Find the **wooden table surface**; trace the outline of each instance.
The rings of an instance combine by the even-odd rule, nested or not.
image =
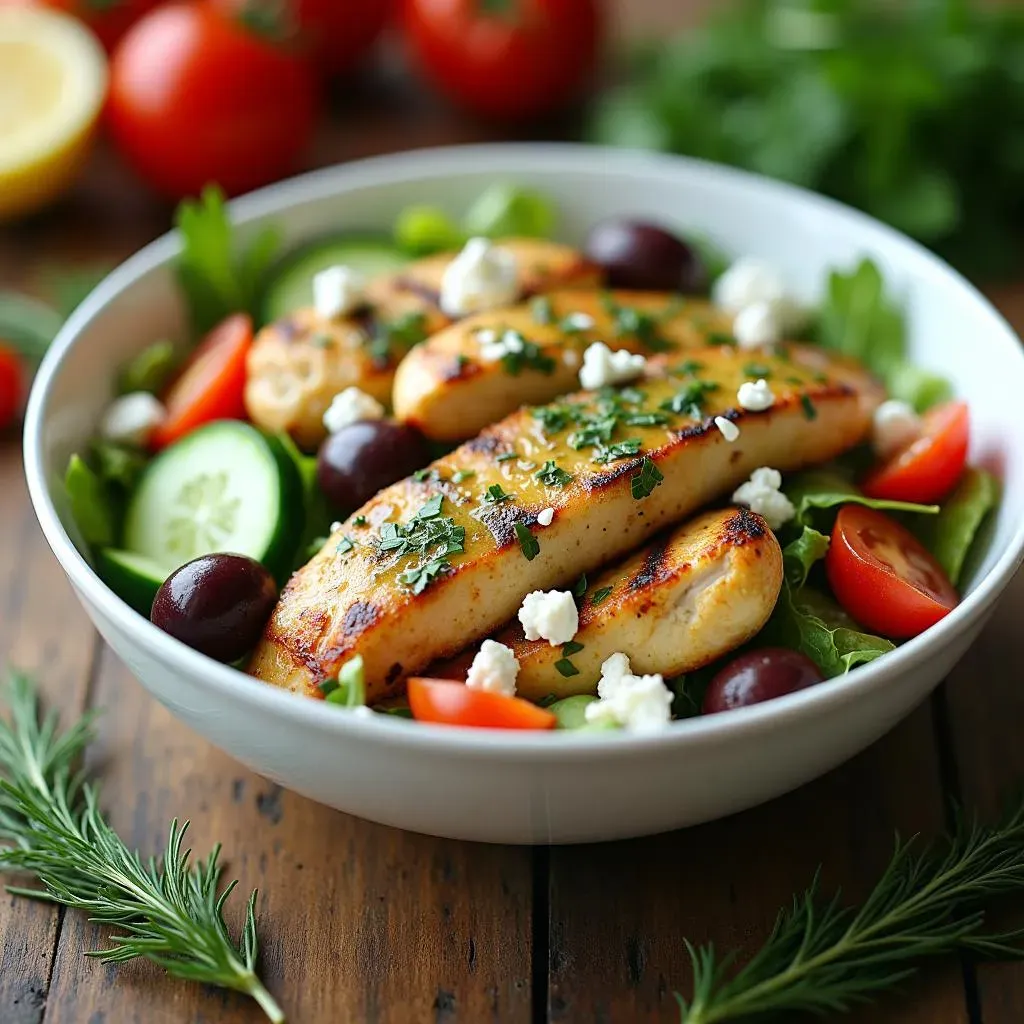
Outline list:
[[[18,438],[0,438],[0,656],[38,675],[49,699],[71,718],[87,707],[103,709],[89,761],[103,772],[105,808],[125,840],[149,853],[161,849],[172,816],[190,817],[196,851],[220,841],[244,891],[258,885],[263,977],[295,1022],[619,1022],[676,1020],[674,989],[687,989],[689,972],[683,940],[749,947],[765,935],[779,907],[823,864],[823,882],[855,897],[869,885],[889,857],[893,831],[933,833],[945,827],[952,799],[990,815],[1024,776],[1022,646],[1018,623],[1024,610],[1024,576],[1017,579],[979,642],[930,701],[863,755],[797,792],[730,819],[664,836],[606,845],[548,849],[490,847],[423,837],[353,819],[290,794],[247,771],[182,726],[144,692],[93,631],[38,531],[23,485]],[[259,1022],[259,1010],[242,999],[168,979],[146,965],[105,968],[81,955],[104,944],[104,935],[79,915],[3,895],[0,899],[0,1020],[4,1024],[216,1022]],[[35,288],[48,265],[113,263],[167,228],[170,208],[150,198],[104,149],[72,196],[58,208],[19,226],[0,229],[0,286]],[[463,120],[405,87],[385,85],[338,96],[339,113],[317,142],[311,165],[419,145],[497,137],[496,131]],[[1024,965],[969,966],[952,959],[932,965],[898,995],[847,1019],[876,1024],[1017,1024],[1024,1019]],[[696,5],[670,0],[620,0],[620,13],[631,32],[684,21]],[[1024,288],[993,295],[1019,329],[1024,329]],[[571,123],[542,128],[544,138],[571,132]]]

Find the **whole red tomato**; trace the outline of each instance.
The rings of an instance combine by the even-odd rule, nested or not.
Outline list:
[[[87,24],[94,32],[109,53],[131,25],[160,0],[0,0],[0,7],[5,5],[44,6],[70,14]]]
[[[214,4],[224,10],[237,14],[250,21],[269,20],[283,31],[295,34],[299,43],[322,73],[330,75],[348,71],[366,55],[383,30],[392,12],[394,0],[213,0]]]
[[[429,78],[455,102],[481,115],[504,119],[524,119],[554,109],[572,99],[594,67],[602,34],[601,0],[403,0],[403,22],[413,52]]]
[[[198,193],[206,183],[217,182],[229,194],[238,194],[276,179],[295,170],[315,124],[316,96],[314,79],[300,57],[203,2],[186,2],[157,7],[132,27],[113,54],[107,114],[112,134],[125,158],[152,187],[173,198]]]

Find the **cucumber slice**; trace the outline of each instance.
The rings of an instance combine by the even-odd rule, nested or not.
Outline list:
[[[285,316],[300,308],[313,304],[312,278],[321,271],[335,265],[345,265],[357,271],[368,279],[395,271],[408,264],[409,260],[387,236],[345,233],[321,238],[305,245],[284,257],[270,272],[261,303],[262,322],[267,323]]]
[[[99,551],[97,558],[97,569],[100,576],[113,591],[139,613],[148,618],[157,592],[169,573],[165,568],[147,557],[119,549],[107,548]]]
[[[123,548],[153,561],[168,573],[199,556],[214,552],[232,552],[247,555],[263,563],[275,575],[287,572],[302,530],[303,507],[301,486],[294,465],[278,444],[249,424],[238,421],[220,421],[198,429],[164,451],[147,468],[131,498],[125,520]]]

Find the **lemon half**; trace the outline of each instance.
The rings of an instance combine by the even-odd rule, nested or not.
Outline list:
[[[71,17],[42,8],[0,7],[0,221],[33,210],[55,197],[69,185],[85,160],[108,86],[106,58],[98,41],[87,28]]]

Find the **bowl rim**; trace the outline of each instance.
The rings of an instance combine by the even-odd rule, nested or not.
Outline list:
[[[324,710],[321,702],[264,683],[185,646],[136,613],[101,580],[66,532],[51,496],[43,455],[43,434],[52,387],[65,357],[75,345],[83,329],[138,279],[170,261],[181,247],[173,229],[132,255],[101,282],[65,323],[43,360],[30,393],[24,424],[24,465],[30,498],[47,542],[81,598],[146,649],[156,660],[212,689],[241,712],[248,705],[265,714],[287,715],[296,725],[339,738],[356,736],[444,756],[486,757],[509,762],[526,753],[544,762],[630,757],[639,752],[699,748],[794,724],[869,697],[872,691],[928,661],[934,651],[979,623],[1024,561],[1024,516],[1009,544],[975,590],[938,624],[882,657],[818,686],[723,714],[687,718],[655,733],[520,732],[413,723],[386,715],[360,716]],[[1024,359],[1024,352],[1012,327],[977,288],[935,254],[898,231],[846,205],[801,188],[744,171],[688,157],[570,143],[496,143],[426,148],[377,156],[312,171],[266,187],[231,201],[230,214],[236,226],[286,212],[290,206],[327,200],[340,193],[372,185],[411,183],[424,176],[468,167],[497,176],[534,171],[593,173],[596,160],[618,175],[673,177],[683,172],[692,179],[721,178],[739,188],[750,189],[870,229],[878,238],[902,251],[900,257],[948,280],[979,305],[1007,359]]]

